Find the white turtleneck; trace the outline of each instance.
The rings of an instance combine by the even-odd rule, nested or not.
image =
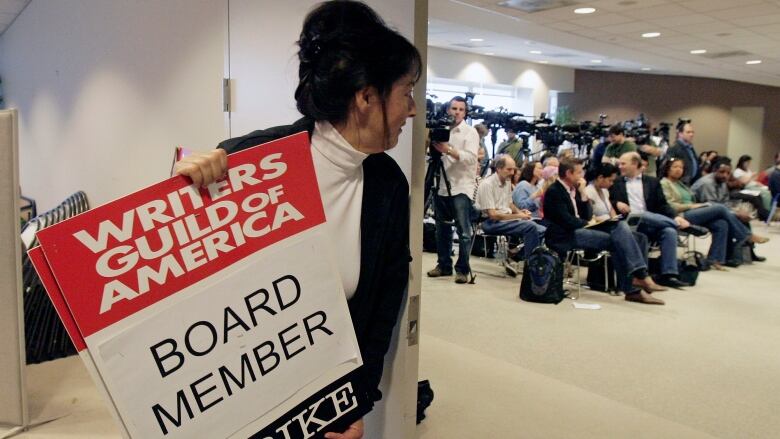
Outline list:
[[[332,253],[337,259],[341,281],[348,300],[354,295],[358,284],[360,272],[361,242],[360,227],[364,178],[362,163],[368,155],[353,148],[329,122],[316,122],[311,141],[313,161],[327,222],[325,226],[331,239]]]

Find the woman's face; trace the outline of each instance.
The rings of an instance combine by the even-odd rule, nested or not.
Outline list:
[[[748,160],[744,162],[743,161],[742,170],[746,171],[749,170],[751,164],[751,160]]]
[[[600,189],[609,189],[614,183],[617,174],[612,174],[612,175],[608,177],[598,176],[596,179],[596,187]]]
[[[684,168],[681,160],[675,160],[670,166],[668,173],[668,177],[675,180],[682,178]]]
[[[537,162],[534,166],[533,176],[537,179],[541,179],[542,175],[543,167],[541,163]]]
[[[370,133],[370,139],[365,139],[360,149],[367,153],[376,153],[391,149],[396,146],[403,127],[407,119],[416,115],[416,108],[412,93],[415,78],[411,74],[407,74],[393,84],[392,88],[385,101],[385,110],[387,125],[385,131],[385,120],[382,115],[382,109],[381,104],[375,105],[368,115],[367,120],[363,128]]]

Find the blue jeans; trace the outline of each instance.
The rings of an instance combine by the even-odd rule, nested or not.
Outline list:
[[[659,244],[661,252],[660,262],[661,268],[661,274],[668,275],[678,275],[677,248],[677,223],[672,219],[663,215],[650,212],[644,212],[637,227],[637,231],[647,236],[650,240]]]
[[[454,269],[459,273],[466,274],[470,272],[469,259],[473,231],[472,224],[474,210],[471,200],[464,194],[459,194],[451,197],[435,195],[434,202],[438,263],[439,267],[445,272],[452,271],[452,225],[444,221],[454,221],[459,239],[459,253]]]
[[[644,257],[644,253],[625,221],[619,221],[610,233],[602,231],[582,228],[575,231],[575,246],[582,249],[599,251],[610,250],[616,273],[618,290],[625,292],[632,292],[631,277],[634,272],[641,269],[648,269]]]
[[[750,234],[749,229],[727,208],[723,205],[719,204],[714,204],[710,206],[689,210],[683,213],[684,218],[692,224],[702,226],[710,230],[712,237],[712,241],[708,255],[708,261],[722,264],[726,262],[726,256],[728,247],[735,241],[740,244],[744,242]]]
[[[522,239],[524,244],[524,252],[526,259],[530,256],[532,251],[539,246],[544,236],[546,229],[547,228],[531,220],[508,220],[500,221],[488,219],[482,223],[482,229],[484,233],[491,235],[504,235],[518,237]]]

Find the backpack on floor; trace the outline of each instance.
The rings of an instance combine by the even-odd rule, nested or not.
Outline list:
[[[525,262],[519,295],[522,300],[530,302],[545,303],[552,303],[557,304],[561,302],[565,296],[565,292],[563,288],[563,265],[557,254],[542,244],[534,250]]]

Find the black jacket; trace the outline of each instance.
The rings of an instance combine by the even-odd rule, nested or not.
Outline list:
[[[545,235],[545,240],[548,246],[562,255],[573,247],[575,239],[574,231],[585,226],[592,216],[592,208],[589,202],[582,200],[578,190],[575,199],[579,216],[575,216],[575,212],[568,191],[560,181],[556,181],[547,190],[544,195],[544,202],[543,206],[544,218],[547,228]]]
[[[700,163],[696,164],[692,161],[688,152],[688,147],[679,140],[677,140],[674,146],[670,147],[667,152],[665,160],[672,158],[681,159],[684,163],[684,174],[681,179],[686,185],[690,186],[701,176]],[[693,149],[694,156],[698,158],[695,149]]]
[[[364,364],[358,371],[360,378],[371,401],[377,401],[383,396],[377,387],[381,378],[385,355],[388,349],[408,281],[410,256],[409,245],[409,187],[405,176],[395,161],[385,153],[371,154],[363,163],[364,179],[361,218],[361,262],[359,279],[355,295],[348,301],[351,317]],[[293,124],[255,131],[244,136],[223,141],[218,146],[231,153],[307,130],[310,136],[314,129],[314,120],[303,118]]]
[[[662,188],[658,179],[650,176],[642,175],[643,190],[647,211],[673,218],[676,216],[676,212],[668,203],[663,193]],[[610,199],[615,206],[617,202],[629,203],[625,178],[621,176],[616,179],[614,184],[610,189]]]

